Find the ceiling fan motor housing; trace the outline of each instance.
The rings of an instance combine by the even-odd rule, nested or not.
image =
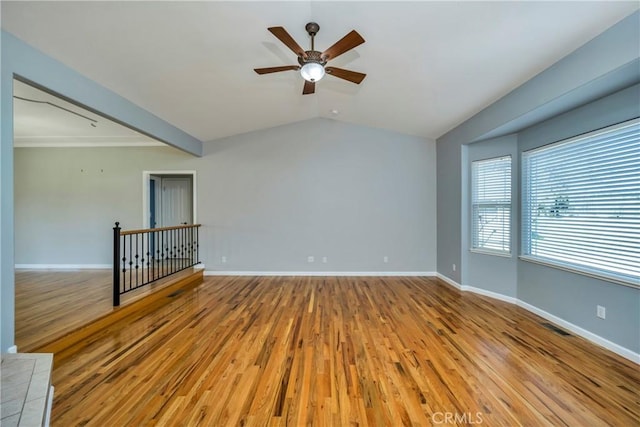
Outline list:
[[[328,62],[321,57],[321,52],[313,50],[309,51],[305,51],[306,58],[299,56],[298,59],[299,64],[302,66],[308,63],[317,63],[323,66]]]

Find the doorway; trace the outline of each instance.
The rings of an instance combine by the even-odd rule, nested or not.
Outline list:
[[[195,195],[196,183],[195,171],[144,171],[143,176],[143,228],[155,228],[194,224],[196,220],[196,199]]]

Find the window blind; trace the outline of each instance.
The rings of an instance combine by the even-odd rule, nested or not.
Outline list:
[[[504,254],[510,254],[511,218],[511,156],[502,157],[472,162],[472,250],[476,250]]]
[[[576,270],[640,287],[640,118],[523,153],[522,158],[523,197],[522,256]]]

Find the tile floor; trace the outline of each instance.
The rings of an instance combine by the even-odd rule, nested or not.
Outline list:
[[[51,383],[51,373],[53,365],[53,354],[17,353],[19,354],[2,354],[0,368],[1,372],[0,393],[1,397],[0,414],[0,423],[3,427],[22,426],[20,427],[40,426],[44,425],[48,410],[47,406]]]

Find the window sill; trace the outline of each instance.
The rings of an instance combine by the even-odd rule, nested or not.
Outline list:
[[[496,256],[506,258],[511,258],[513,255],[509,252],[499,252],[495,251],[485,250],[475,248],[468,250],[472,253],[487,255]]]

